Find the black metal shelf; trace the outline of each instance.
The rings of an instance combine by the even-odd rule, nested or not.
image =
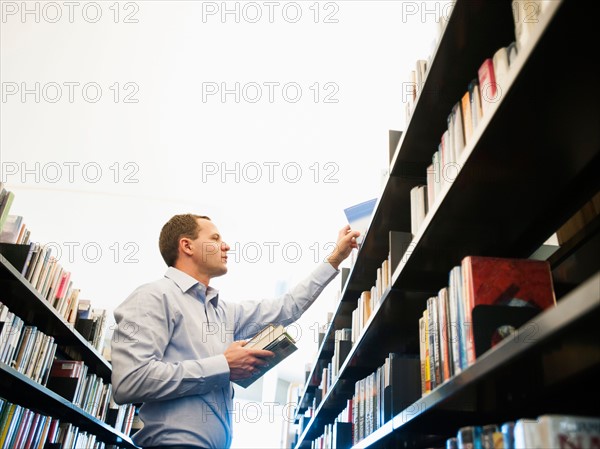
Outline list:
[[[4,256],[0,254],[0,285],[3,293],[0,299],[11,311],[17,315],[28,325],[35,325],[40,331],[55,338],[55,342],[60,346],[75,347],[83,360],[90,370],[100,376],[105,382],[110,383],[111,379],[111,365],[88,341],[49,304],[13,266]]]
[[[0,397],[42,414],[58,418],[62,421],[71,423],[83,430],[96,435],[99,440],[109,444],[115,444],[123,448],[136,448],[130,438],[67,400],[53,391],[34,381],[5,364],[0,363],[0,380],[3,387],[0,393]]]
[[[530,38],[511,67],[502,96],[481,121],[460,157],[461,169],[453,183],[445,187],[414,239],[410,251],[393,272],[392,287],[353,347],[334,382],[297,441],[296,449],[305,449],[341,411],[354,392],[353,383],[379,367],[389,352],[418,354],[418,319],[425,306],[426,299],[448,283],[448,273],[467,255],[527,258],[600,188],[600,108],[600,91],[593,66],[581,63],[577,47],[589,55],[595,32],[592,16],[583,17],[574,2],[550,2]],[[523,326],[516,334],[477,359],[476,363],[440,386],[354,447],[420,447],[440,444],[462,425],[483,424],[550,412],[590,414],[594,405],[581,403],[590,382],[600,374],[600,336],[597,324],[600,313],[600,261],[597,256],[600,245],[599,224],[597,218],[551,258],[559,304]],[[446,118],[485,59],[515,39],[510,2],[458,1],[441,39],[410,123],[397,146],[388,178],[341,299],[354,306],[361,292],[373,286],[377,269],[388,255],[388,231],[410,231],[410,189],[425,182],[426,169],[447,126]],[[573,67],[577,67],[577,87],[564,85],[565,80],[573,79]],[[536,339],[525,339],[534,329]]]
[[[305,430],[299,439],[297,448],[306,447],[306,443],[320,434],[323,425],[329,423],[346,405],[346,400],[352,397],[355,382],[366,376],[382,365],[389,352],[412,354],[418,353],[418,316],[422,313],[428,293],[424,292],[408,292],[389,289],[383,292],[381,305],[372,314],[339,370],[338,376],[332,383],[328,391],[315,411]],[[381,344],[385,340],[385,345]]]
[[[46,301],[6,258],[0,254],[0,285],[2,292],[1,301],[28,325],[34,325],[43,333],[54,337],[58,346],[75,349],[90,371],[102,378],[105,383],[111,383],[111,365],[91,344]],[[5,364],[0,363],[0,379],[2,386],[0,390],[0,397],[12,402],[40,413],[58,418],[94,435],[101,441],[123,448],[137,448],[129,437],[83,410],[56,393]]]

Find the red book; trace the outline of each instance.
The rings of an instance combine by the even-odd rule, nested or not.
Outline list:
[[[46,437],[46,442],[51,443],[56,443],[56,439],[58,435],[58,429],[60,422],[61,421],[57,418],[52,418],[52,422],[51,422],[47,438]]]
[[[52,365],[50,377],[63,377],[76,378],[80,377],[83,369],[83,361],[59,360],[55,360]]]
[[[480,88],[480,93],[482,108],[482,116],[489,114],[488,110],[490,109],[491,105],[499,100],[498,95],[498,91],[493,62],[493,61],[490,57],[483,62],[478,71],[479,84]]]
[[[462,260],[463,296],[466,323],[472,323],[472,311],[475,306],[480,305],[530,306],[542,310],[552,307],[556,304],[549,262],[526,259],[514,259],[468,256]],[[472,325],[468,330],[468,335],[466,348],[469,366],[475,361],[475,352]]]
[[[64,273],[63,271],[61,278],[60,283],[54,298],[52,299],[60,299],[66,294],[67,286],[69,282],[71,273],[66,271]]]
[[[27,434],[27,438],[23,447],[30,447],[33,441],[34,434],[36,433],[36,430],[41,417],[40,413],[35,413],[32,420],[31,425],[29,429]]]
[[[52,365],[48,379],[47,387],[60,395],[71,402],[76,401],[82,382],[85,378],[86,371],[82,361],[55,360]]]
[[[16,436],[13,444],[15,448],[22,447],[20,442],[23,442],[26,437],[28,429],[28,425],[29,427],[34,414],[30,409],[26,409],[23,414],[22,419],[18,428],[16,432]]]

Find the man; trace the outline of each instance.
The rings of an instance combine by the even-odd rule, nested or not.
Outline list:
[[[178,449],[185,448],[227,449],[231,443],[232,381],[249,377],[274,354],[269,351],[245,348],[245,341],[266,324],[277,323],[288,325],[298,319],[337,274],[339,265],[357,245],[355,240],[360,234],[347,226],[340,231],[336,247],[325,263],[320,264],[309,277],[280,299],[227,304],[220,298],[217,290],[209,286],[210,280],[227,273],[227,253],[230,248],[224,241],[212,221],[206,216],[187,214],[173,216],[163,227],[159,240],[159,248],[168,268],[164,278],[137,288],[114,312],[117,325],[112,341],[112,379],[114,399],[118,403],[143,403],[139,415],[145,426],[133,436],[134,442],[144,448]],[[248,290],[259,292],[261,287],[253,284]]]

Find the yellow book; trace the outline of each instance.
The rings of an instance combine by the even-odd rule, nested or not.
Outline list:
[[[465,146],[470,142],[473,131],[472,123],[471,106],[470,92],[468,90],[463,96],[461,101],[462,105],[462,122],[464,130],[465,142]]]
[[[429,314],[426,309],[423,314],[424,326],[425,330],[424,334],[425,338],[425,391],[428,394],[431,390],[431,371],[430,356],[429,333],[429,328],[428,324],[429,320]]]
[[[0,416],[0,448],[4,444],[7,438],[9,431],[11,428],[11,424],[13,419],[15,415],[16,404],[11,404],[7,406],[5,404],[6,410]]]

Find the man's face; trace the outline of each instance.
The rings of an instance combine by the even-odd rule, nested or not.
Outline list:
[[[211,278],[221,276],[227,272],[227,252],[230,248],[223,240],[216,226],[211,221],[204,219],[197,219],[200,229],[197,238],[193,241],[194,251],[193,258],[196,265],[200,271],[206,274]]]

